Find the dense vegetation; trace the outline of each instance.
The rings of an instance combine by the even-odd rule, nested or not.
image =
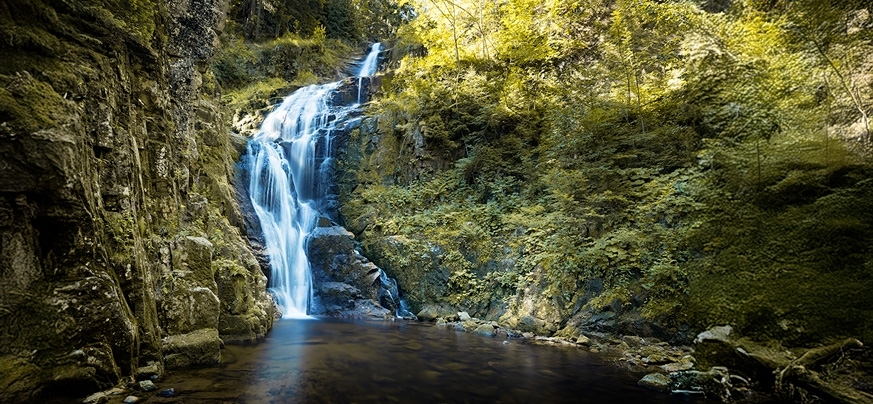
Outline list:
[[[372,41],[391,37],[402,23],[412,17],[411,8],[404,2],[399,3],[391,0],[233,0],[228,19],[246,39],[257,41],[282,36],[289,33],[305,37],[310,36],[321,30],[327,38],[342,40],[349,43],[359,43],[363,41]]]
[[[714,2],[626,0],[577,2],[518,0],[424,0],[412,3],[418,18],[400,27],[393,48],[392,72],[385,80],[382,97],[369,108],[378,119],[374,137],[362,128],[363,154],[349,157],[344,210],[348,224],[379,264],[395,275],[414,304],[443,301],[509,321],[531,313],[539,320],[555,316],[558,329],[570,319],[611,307],[638,312],[644,318],[667,327],[703,328],[729,322],[746,335],[800,346],[842,336],[873,338],[873,233],[873,183],[871,179],[869,114],[873,105],[873,10],[862,1],[728,1]]]

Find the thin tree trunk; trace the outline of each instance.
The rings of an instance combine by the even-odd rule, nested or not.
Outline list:
[[[828,76],[825,72],[825,91],[826,113],[824,124],[825,142],[825,171],[827,172],[829,165],[829,121],[831,112],[830,97],[830,90]]]
[[[262,6],[262,0],[254,0],[252,1],[257,1],[257,12],[255,30],[254,37],[254,41],[258,41],[259,35],[262,12],[263,7]]]
[[[756,147],[757,169],[757,178],[758,188],[760,189],[762,184],[761,181],[761,160],[760,149],[759,145],[760,139],[756,139],[756,144],[755,142]]]
[[[637,109],[638,117],[640,121],[642,134],[644,137],[646,132],[644,118],[642,113],[641,104],[642,106],[641,100],[640,75],[634,68],[634,79],[636,86]],[[635,53],[631,50],[632,60],[631,66],[633,67],[633,62],[635,59]]]

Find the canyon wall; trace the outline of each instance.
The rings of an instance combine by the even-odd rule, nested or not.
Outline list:
[[[149,0],[134,2],[49,2],[16,0],[0,4],[0,43],[4,60],[0,67],[0,341],[0,402],[27,402],[58,394],[79,397],[125,380],[149,378],[169,368],[215,364],[220,361],[220,344],[261,339],[273,322],[273,304],[265,289],[267,279],[245,239],[232,177],[234,161],[245,142],[228,131],[219,106],[220,90],[208,66],[225,18],[226,0]]]

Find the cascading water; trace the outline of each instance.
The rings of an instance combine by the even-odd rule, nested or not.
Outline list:
[[[323,205],[324,189],[323,167],[315,167],[317,160],[322,159],[322,165],[329,164],[332,132],[358,109],[360,103],[362,78],[373,75],[376,70],[381,44],[375,43],[358,71],[358,102],[350,106],[333,105],[332,99],[342,82],[310,86],[302,88],[285,98],[281,105],[266,117],[259,131],[248,144],[246,158],[249,165],[249,195],[255,212],[261,224],[267,255],[272,267],[270,289],[283,313],[283,318],[306,318],[313,287],[310,266],[305,250],[306,239],[315,227]],[[322,142],[322,156],[316,156],[318,141]]]
[[[378,64],[378,55],[381,50],[381,44],[377,42],[373,44],[368,55],[361,65],[361,66],[356,76],[358,77],[358,95],[357,99],[359,105],[361,102],[361,95],[363,78],[371,76],[376,72]]]

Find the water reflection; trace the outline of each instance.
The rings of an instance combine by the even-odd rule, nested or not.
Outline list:
[[[415,322],[373,322],[330,319],[312,320],[288,320],[277,322],[265,341],[253,346],[228,346],[222,352],[222,367],[186,371],[172,375],[160,383],[162,388],[174,387],[179,395],[173,399],[151,398],[150,402],[212,403],[217,402],[250,403],[501,403],[565,402],[582,403],[667,403],[668,397],[636,386],[637,377],[605,363],[597,356],[573,347],[548,347],[529,345],[517,340],[504,344],[503,340],[487,338]]]

